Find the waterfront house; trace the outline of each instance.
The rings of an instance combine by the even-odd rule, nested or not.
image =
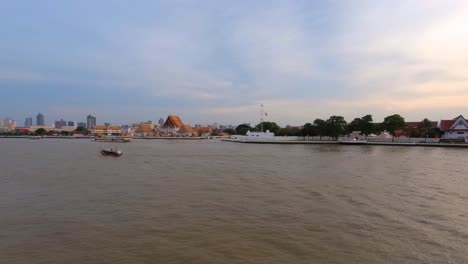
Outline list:
[[[461,115],[451,120],[441,120],[439,124],[439,127],[443,134],[442,140],[449,141],[466,141],[468,138],[468,120],[466,119]]]
[[[95,126],[95,127],[91,129],[91,134],[97,136],[120,136],[122,133],[121,127],[119,126]]]
[[[137,128],[134,133],[135,136],[140,137],[154,136],[154,126],[153,124],[145,123],[141,123]]]

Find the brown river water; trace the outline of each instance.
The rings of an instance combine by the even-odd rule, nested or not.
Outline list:
[[[99,148],[110,145],[86,140],[47,139],[39,140],[15,139],[0,139],[0,263],[245,263],[468,263],[468,150],[462,149],[324,145],[261,145],[232,143],[213,140],[193,141],[137,140],[131,143],[112,145],[123,149],[124,155],[119,158],[99,156]]]

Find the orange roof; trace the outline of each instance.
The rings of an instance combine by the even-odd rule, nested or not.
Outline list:
[[[151,124],[140,124],[136,130],[135,131],[135,132],[140,133],[148,133],[153,132],[153,130],[151,126]]]
[[[184,125],[179,129],[179,133],[192,133],[193,131],[191,126],[189,125]]]
[[[183,126],[184,125],[181,120],[180,117],[176,116],[169,115],[167,119],[163,126],[163,128],[169,128],[167,127],[175,128],[173,127],[179,128]]]
[[[96,126],[95,129],[98,130],[121,130],[121,127],[119,126]]]
[[[193,129],[193,130],[199,132],[197,131],[201,131],[201,133],[211,133],[212,131],[212,129],[208,127],[196,127],[194,128]]]

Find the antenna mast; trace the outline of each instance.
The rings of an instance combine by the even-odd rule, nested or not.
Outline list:
[[[261,104],[260,119],[261,132],[263,132],[263,127],[264,115],[264,111],[263,104]]]

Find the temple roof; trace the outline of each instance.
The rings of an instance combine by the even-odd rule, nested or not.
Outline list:
[[[148,133],[153,132],[153,129],[151,124],[140,124],[136,130],[135,131],[135,132],[140,133]]]
[[[181,133],[192,133],[193,131],[191,126],[189,125],[183,125],[179,130],[178,132]]]
[[[183,126],[184,125],[181,120],[180,117],[176,116],[169,115],[167,119],[162,127],[165,128],[179,128]]]

